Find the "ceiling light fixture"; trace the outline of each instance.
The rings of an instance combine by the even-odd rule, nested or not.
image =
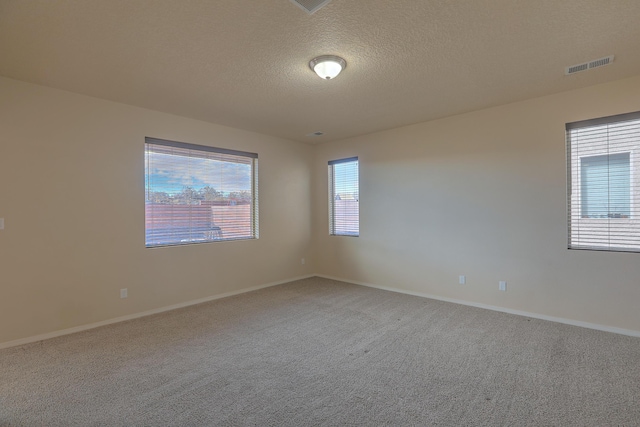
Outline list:
[[[346,61],[342,58],[332,55],[323,55],[325,56],[320,56],[313,59],[309,62],[309,67],[320,77],[327,80],[335,78],[346,66]]]

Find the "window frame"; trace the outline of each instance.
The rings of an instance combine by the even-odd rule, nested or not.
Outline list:
[[[567,248],[571,250],[583,250],[634,253],[640,252],[640,220],[637,216],[640,212],[635,205],[638,201],[639,194],[635,194],[640,188],[636,181],[639,177],[635,169],[639,167],[636,163],[639,159],[635,150],[640,150],[640,136],[631,137],[631,142],[618,146],[611,143],[608,129],[605,138],[606,144],[601,144],[604,150],[586,155],[574,154],[574,147],[582,145],[584,150],[585,143],[576,142],[572,141],[572,132],[581,129],[595,128],[599,126],[614,125],[626,122],[638,122],[629,127],[634,131],[640,130],[640,111],[634,112],[566,123],[565,130],[567,177]],[[629,153],[629,217],[614,217],[608,212],[607,217],[595,218],[583,218],[582,194],[582,165],[583,159],[603,155],[612,156]],[[608,244],[587,243],[590,237],[593,241],[601,237],[595,230],[589,237],[588,230],[590,225],[597,230],[604,228],[604,224],[614,227],[619,234],[622,229],[624,243],[610,243],[616,235],[609,231],[607,235],[609,240]],[[573,235],[574,228],[578,229],[577,235],[586,235],[586,237],[579,237],[574,240]],[[637,228],[638,232],[634,233]]]
[[[623,151],[608,152],[608,154],[604,154],[581,156],[578,159],[580,179],[577,186],[580,193],[580,198],[581,202],[579,207],[580,213],[579,217],[583,219],[629,219],[633,218],[633,206],[634,198],[632,182],[633,178],[632,168],[633,162],[633,153],[629,150],[625,150]],[[607,217],[595,217],[585,216],[585,203],[588,203],[585,199],[585,186],[584,177],[585,167],[584,163],[586,159],[591,159],[595,157],[608,157],[610,160],[612,156],[626,155],[628,155],[628,178],[629,182],[628,193],[628,205],[629,213],[627,217],[621,217],[612,216],[611,207],[608,208]]]
[[[259,238],[258,167],[258,154],[249,152],[189,143],[150,137],[145,137],[144,151],[145,221],[145,248],[154,248],[176,246],[184,246],[207,243],[246,240],[255,240]],[[251,166],[250,178],[251,186],[250,219],[250,232],[248,236],[226,238],[220,233],[220,238],[215,237],[216,231],[221,231],[220,227],[213,226],[212,221],[211,233],[203,232],[204,238],[186,241],[169,241],[158,243],[150,243],[148,226],[149,220],[147,209],[150,203],[149,194],[153,187],[150,183],[150,151],[158,153],[162,151],[165,146],[170,156],[170,149],[187,150],[183,155],[190,158],[192,152],[196,154],[192,157],[215,160],[222,162],[246,164]],[[223,156],[233,156],[246,158],[245,162],[234,162],[230,160],[217,159],[209,157],[206,153],[211,153]],[[190,215],[189,222],[194,218]],[[182,154],[175,154],[176,158]],[[190,227],[188,232],[192,233]]]
[[[360,167],[359,158],[355,156],[351,157],[338,159],[328,161],[328,191],[329,195],[328,199],[329,217],[329,235],[331,236],[360,237],[360,222],[359,207],[360,193],[359,189]],[[335,190],[335,165],[348,163],[352,163],[357,162],[357,174],[356,178],[357,182],[357,193],[358,195],[356,200],[358,204],[357,231],[353,232],[345,232],[341,233],[336,231],[336,218],[335,203],[337,194]]]

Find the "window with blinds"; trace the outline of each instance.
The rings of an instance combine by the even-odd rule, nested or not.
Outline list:
[[[330,235],[359,236],[359,182],[358,157],[351,158],[329,161],[328,165],[329,185],[329,231]]]
[[[640,181],[640,162],[640,112],[614,116],[566,124],[566,134],[568,181],[568,248],[573,249],[581,249],[638,252],[640,248]]]
[[[214,241],[258,238],[258,154],[150,138],[145,138],[145,227],[147,247],[200,243]]]

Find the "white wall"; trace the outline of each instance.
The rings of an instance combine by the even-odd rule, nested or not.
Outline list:
[[[311,231],[310,216],[310,165],[312,148],[306,145],[7,79],[0,77],[0,217],[5,218],[5,230],[0,231],[0,343],[88,324],[183,302],[302,276],[312,272],[311,264],[301,265],[300,260],[309,250]],[[176,247],[146,249],[144,242],[144,140],[146,136],[254,152],[259,154],[260,239]],[[129,299],[119,299],[119,288],[128,288]]]
[[[640,77],[610,83],[321,145],[315,150],[313,219],[314,229],[314,258],[317,272],[325,275],[407,291],[432,295],[606,326],[640,331],[640,254],[567,250],[565,123],[640,110]],[[360,161],[360,238],[329,236],[327,218],[327,161],[357,155]],[[499,280],[507,280],[507,292],[498,292]],[[458,275],[467,275],[467,285],[458,285]]]

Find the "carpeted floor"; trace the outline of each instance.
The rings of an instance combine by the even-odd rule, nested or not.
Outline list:
[[[0,351],[0,425],[5,426],[538,426],[640,426],[640,339],[331,281],[313,278],[29,345]]]

